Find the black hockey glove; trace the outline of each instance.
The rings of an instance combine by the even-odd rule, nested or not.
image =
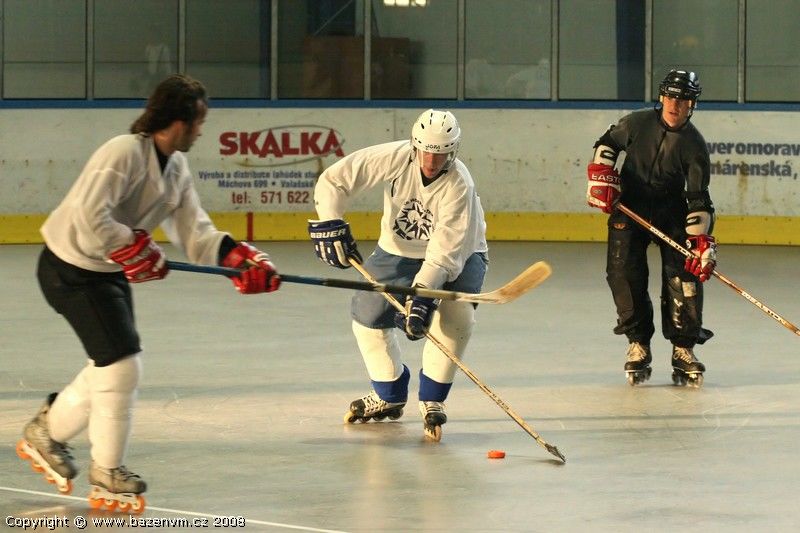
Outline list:
[[[404,331],[408,339],[413,340],[418,340],[425,337],[430,327],[434,313],[438,307],[438,301],[432,298],[428,298],[419,296],[407,297],[405,308],[405,313],[401,312],[395,312],[395,325],[399,328]]]

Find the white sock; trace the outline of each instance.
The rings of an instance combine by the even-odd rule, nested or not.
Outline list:
[[[403,371],[403,366],[400,361],[401,353],[394,329],[374,329],[366,327],[353,320],[352,328],[366,367],[370,380],[384,382],[393,381],[399,378]]]
[[[87,427],[89,418],[90,400],[90,391],[89,376],[93,367],[93,363],[90,359],[88,363],[70,383],[60,392],[51,406],[48,415],[49,432],[52,439],[61,443],[67,443]]]
[[[449,301],[443,301],[434,315],[429,332],[456,356],[460,361],[465,351],[475,322],[475,309],[471,304]],[[423,373],[430,378],[440,383],[452,383],[457,366],[430,340],[427,340],[423,349],[422,366]]]
[[[91,411],[89,419],[89,437],[91,444],[91,455],[94,462],[99,466],[106,468],[116,468],[123,464],[131,428],[132,412],[137,396],[137,388],[142,372],[142,363],[138,353],[104,367],[93,367],[90,380],[91,386]]]

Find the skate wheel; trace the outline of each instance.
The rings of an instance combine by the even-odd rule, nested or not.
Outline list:
[[[348,411],[344,416],[343,421],[344,419],[344,423],[348,424],[352,424],[356,421],[357,417],[352,412]]]
[[[376,415],[373,417],[375,421],[379,422],[384,420],[387,416],[388,415],[382,414],[378,415]]]
[[[117,508],[118,504],[117,500],[109,499],[103,499],[102,502],[102,506],[108,511],[113,511]]]
[[[137,494],[135,502],[131,504],[131,512],[135,514],[141,514],[145,510],[146,502],[143,496]]]
[[[397,420],[402,417],[403,413],[403,411],[401,408],[399,411],[395,413],[389,414],[389,419],[392,420]]]
[[[442,435],[442,431],[441,426],[434,426],[431,428],[425,427],[425,436],[431,440],[435,442],[440,442]]]
[[[90,508],[91,508],[96,510],[101,508],[103,504],[103,500],[99,498],[95,498],[91,497],[88,500]]]
[[[73,485],[72,480],[67,479],[65,484],[61,485],[60,483],[57,487],[60,494],[68,495],[72,493]]]
[[[688,386],[695,388],[699,388],[702,386],[703,382],[703,376],[702,374],[698,374],[694,376],[688,381]]]
[[[28,460],[32,457],[24,450],[27,444],[25,440],[19,440],[16,446],[16,452],[19,457],[24,460]]]
[[[42,473],[45,471],[44,468],[37,463],[32,460],[30,464],[33,471],[38,473]]]
[[[128,513],[132,506],[133,505],[129,502],[119,502],[117,506],[117,510],[123,513]]]

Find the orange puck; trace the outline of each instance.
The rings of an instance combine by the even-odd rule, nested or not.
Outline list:
[[[488,458],[497,459],[501,459],[505,457],[505,452],[501,450],[491,450],[487,453]]]

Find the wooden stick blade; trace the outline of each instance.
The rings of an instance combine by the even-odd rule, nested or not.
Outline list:
[[[539,261],[529,267],[515,278],[502,287],[490,292],[473,295],[464,295],[470,298],[457,298],[457,301],[470,301],[475,303],[504,304],[513,301],[540,284],[548,278],[551,274],[552,270],[549,264],[543,261]]]

